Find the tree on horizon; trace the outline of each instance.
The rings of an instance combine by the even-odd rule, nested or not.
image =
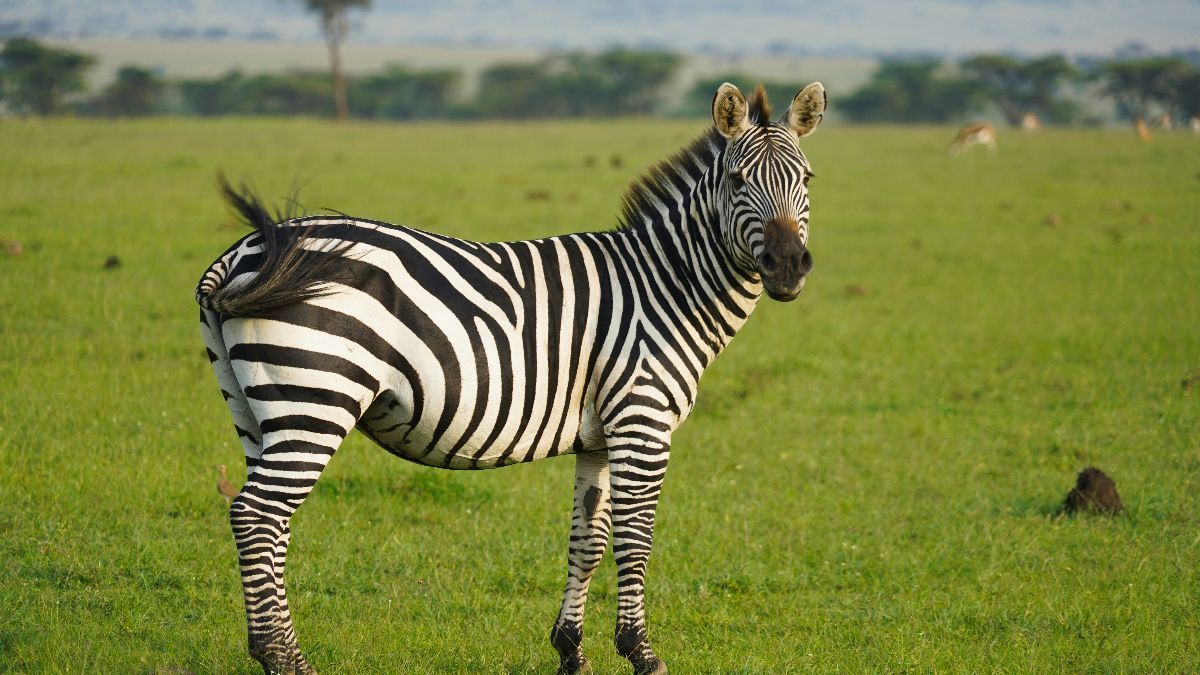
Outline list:
[[[1175,112],[1179,107],[1179,96],[1189,75],[1196,71],[1184,59],[1171,56],[1156,56],[1142,59],[1108,62],[1103,64],[1096,75],[1102,83],[1101,91],[1115,102],[1118,115],[1128,118],[1134,124],[1148,120],[1153,106],[1157,104],[1163,112]]]
[[[1025,60],[1002,54],[977,54],[960,62],[961,69],[981,86],[982,94],[998,108],[1011,127],[1020,127],[1025,114],[1034,113],[1045,119],[1057,122],[1067,122],[1078,114],[1077,105],[1059,96],[1059,91],[1065,84],[1078,79],[1081,73],[1061,54],[1051,54],[1038,58]]]
[[[335,118],[340,121],[348,120],[349,114],[345,79],[342,69],[340,50],[349,30],[348,10],[355,8],[368,9],[372,0],[303,0],[305,6],[308,11],[318,15],[322,32],[329,54],[335,113]]]
[[[32,39],[18,37],[7,40],[0,52],[0,97],[11,110],[19,114],[46,116],[63,112],[63,99],[70,94],[81,92],[85,90],[84,73],[96,63],[95,57],[74,51],[46,46]]]

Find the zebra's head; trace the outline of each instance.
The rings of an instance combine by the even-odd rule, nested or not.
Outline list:
[[[807,248],[809,217],[808,183],[813,174],[798,144],[799,139],[811,133],[821,122],[826,105],[826,93],[821,83],[812,83],[795,95],[787,111],[778,121],[772,122],[765,92],[760,86],[749,103],[736,86],[726,82],[717,90],[713,104],[713,118],[717,130],[727,141],[723,159],[723,179],[716,189],[724,237],[735,259],[749,273],[758,275],[767,294],[775,300],[790,301],[798,296],[813,265],[812,257]]]

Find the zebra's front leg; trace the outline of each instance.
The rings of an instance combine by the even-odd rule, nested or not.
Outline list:
[[[635,675],[666,675],[667,666],[651,649],[647,636],[644,593],[647,564],[651,550],[655,512],[669,458],[669,440],[653,441],[642,438],[610,441],[610,482],[612,506],[613,550],[618,572],[618,611],[615,639],[617,652],[631,662]]]
[[[608,542],[611,520],[608,455],[604,451],[577,454],[570,541],[568,553],[568,576],[560,612],[549,637],[560,657],[559,675],[572,675],[589,671],[589,664],[582,651],[583,619],[591,577],[603,557]]]

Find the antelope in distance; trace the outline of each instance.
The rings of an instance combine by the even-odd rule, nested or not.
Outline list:
[[[1148,125],[1142,117],[1137,117],[1134,121],[1134,126],[1135,132],[1139,140],[1143,142],[1148,142],[1152,139],[1152,135]]]
[[[974,145],[982,145],[987,147],[990,153],[995,153],[997,149],[996,142],[996,131],[992,124],[985,122],[974,122],[963,125],[958,131],[950,145],[948,151],[951,156],[956,156],[960,154],[967,148]]]

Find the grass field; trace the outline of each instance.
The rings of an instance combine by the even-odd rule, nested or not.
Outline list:
[[[704,379],[697,409],[675,438],[649,573],[650,638],[674,672],[1180,672],[1200,664],[1200,141],[1180,133],[1139,145],[1128,131],[1060,131],[1000,137],[1000,154],[946,157],[949,128],[830,128],[811,137],[814,274],[795,304],[765,304]],[[0,121],[0,239],[21,244],[21,254],[0,254],[0,670],[25,672],[256,672],[247,655],[235,553],[213,466],[225,462],[242,474],[240,449],[203,352],[191,292],[202,269],[241,233],[215,197],[213,174],[221,168],[275,198],[300,184],[303,203],[479,239],[521,238],[613,226],[624,183],[700,131],[700,123],[655,121],[402,126],[263,120],[102,122]],[[288,583],[301,643],[317,668],[332,672],[551,672],[558,661],[547,640],[564,580],[573,462],[567,459],[480,473],[434,471],[396,460],[356,434],[343,446],[295,521]],[[1095,464],[1115,479],[1128,510],[1118,519],[1052,516],[1079,469]],[[586,644],[597,673],[627,672],[611,645],[617,584],[609,561],[593,583]]]

